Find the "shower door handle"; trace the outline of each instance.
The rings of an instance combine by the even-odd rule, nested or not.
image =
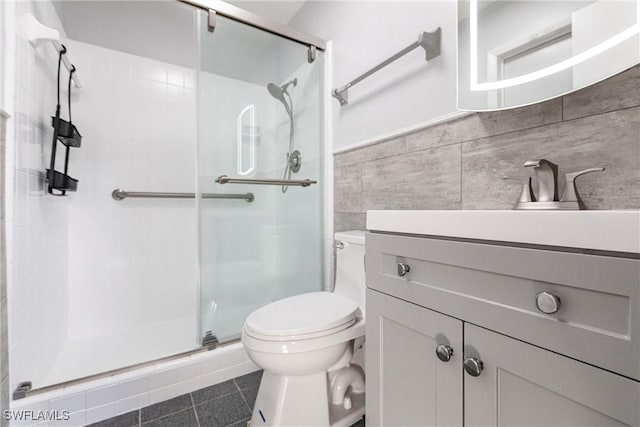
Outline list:
[[[268,179],[246,178],[229,177],[225,175],[220,175],[215,181],[216,183],[221,184],[248,184],[265,185],[288,186],[296,186],[307,187],[313,184],[317,184],[317,181],[308,179],[299,180],[277,179]]]

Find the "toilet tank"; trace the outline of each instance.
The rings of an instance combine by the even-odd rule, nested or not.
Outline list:
[[[365,232],[360,230],[337,232],[334,236],[337,244],[336,253],[336,269],[334,293],[354,301],[361,308],[363,316],[365,313],[365,292],[366,288],[365,279],[365,266],[364,262],[365,250]]]

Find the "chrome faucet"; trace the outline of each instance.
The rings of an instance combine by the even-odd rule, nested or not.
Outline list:
[[[534,168],[538,185],[538,194],[536,200],[539,202],[549,202],[558,200],[558,193],[557,186],[558,188],[557,175],[558,167],[553,163],[544,159],[537,160],[526,161],[523,167],[530,167]]]
[[[516,179],[522,184],[522,191],[519,199],[513,208],[519,210],[573,210],[586,209],[577,192],[574,179],[586,173],[604,171],[604,168],[593,168],[573,173],[569,173],[565,174],[565,186],[562,198],[558,199],[558,166],[550,161],[543,159],[533,160],[524,162],[524,167],[530,168],[534,168],[538,185],[538,193],[536,197],[531,188],[531,178],[529,177],[525,183],[518,178],[506,177],[502,179]]]

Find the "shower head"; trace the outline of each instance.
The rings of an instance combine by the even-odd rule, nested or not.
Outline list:
[[[285,98],[285,94],[290,96],[287,90],[290,85],[297,86],[297,78],[295,78],[285,83],[281,87],[273,83],[269,83],[267,86],[269,93],[275,98],[282,102],[285,107],[287,114],[291,116],[292,113],[289,104]]]

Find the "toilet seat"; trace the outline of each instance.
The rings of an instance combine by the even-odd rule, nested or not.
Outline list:
[[[244,327],[244,332],[256,339],[267,341],[284,341],[294,339],[310,339],[334,334],[352,326],[356,322],[359,311],[358,305],[345,298],[330,292],[315,292],[293,296],[271,303],[251,313],[246,320]]]

